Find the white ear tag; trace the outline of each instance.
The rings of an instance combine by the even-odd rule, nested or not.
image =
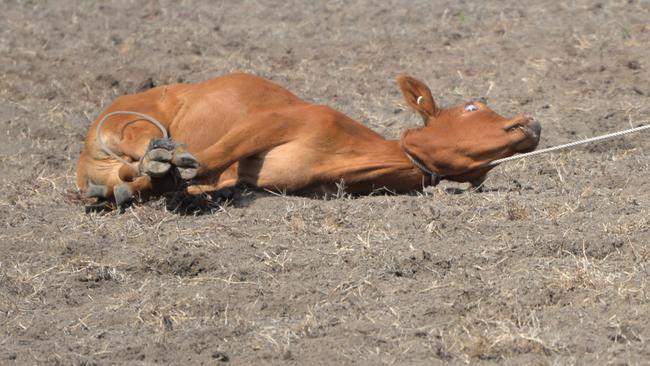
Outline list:
[[[419,105],[422,105],[424,102],[424,97],[422,96],[418,96],[416,103]]]

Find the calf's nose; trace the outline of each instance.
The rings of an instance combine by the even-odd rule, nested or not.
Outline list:
[[[527,116],[528,120],[527,126],[532,133],[533,133],[537,140],[539,140],[541,133],[542,128],[540,123],[533,117],[531,116]]]

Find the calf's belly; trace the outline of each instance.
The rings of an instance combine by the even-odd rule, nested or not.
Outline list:
[[[315,183],[316,177],[314,173],[314,167],[317,163],[317,160],[311,152],[297,145],[286,144],[276,147],[266,152],[241,160],[239,164],[239,180],[247,184],[268,189],[275,190],[298,191]]]

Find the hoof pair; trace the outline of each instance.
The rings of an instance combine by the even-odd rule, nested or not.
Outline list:
[[[85,208],[86,213],[94,212],[109,211],[114,208],[108,200],[111,195],[107,186],[103,185],[97,185],[89,182],[88,188],[85,193],[85,197],[90,198],[97,198],[97,202],[87,205]],[[113,187],[112,194],[118,209],[123,209],[134,200],[135,195],[128,183],[123,183]]]
[[[194,178],[196,176],[199,164],[195,157],[178,145],[171,139],[152,139],[139,165],[139,171],[141,175],[147,175],[153,178],[159,178],[164,176],[171,172],[182,179],[187,180]]]
[[[109,187],[104,185],[97,185],[90,182],[84,196],[90,198],[97,198],[97,202],[86,207],[86,212],[97,211],[102,211],[111,208],[108,200],[112,195],[118,208],[122,209],[132,202],[139,191],[146,187],[139,187],[138,181],[141,177],[162,178],[169,176],[185,181],[194,178],[196,175],[200,164],[196,158],[180,146],[170,139],[152,139],[147,149],[138,166],[138,176],[131,182],[127,182],[119,184],[113,187],[112,192],[109,191]]]

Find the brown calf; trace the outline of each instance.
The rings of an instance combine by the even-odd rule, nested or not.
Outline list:
[[[180,84],[157,87],[142,93],[120,97],[90,127],[77,167],[77,186],[86,196],[115,201],[119,207],[137,197],[184,187],[191,193],[210,191],[243,183],[261,188],[294,192],[328,191],[343,181],[348,192],[362,194],[384,187],[395,192],[416,190],[436,183],[441,178],[480,186],[490,168],[485,165],[491,161],[535,149],[540,137],[541,126],[529,117],[504,118],[480,102],[472,102],[446,109],[438,108],[426,84],[408,76],[399,77],[399,84],[407,104],[422,116],[425,126],[406,130],[399,140],[388,140],[356,121],[327,106],[310,104],[270,81],[246,74],[231,74],[198,84]],[[156,118],[172,139],[162,139],[163,131],[140,116],[130,115],[109,116],[99,132],[98,123],[105,115],[115,111],[134,111]]]

